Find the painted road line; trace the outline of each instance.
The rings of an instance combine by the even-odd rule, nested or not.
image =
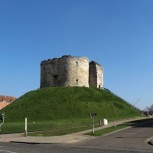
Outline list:
[[[0,152],[12,153],[16,153],[18,152],[14,152],[6,150],[0,150]]]

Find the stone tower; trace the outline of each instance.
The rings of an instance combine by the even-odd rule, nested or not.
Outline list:
[[[55,58],[46,60],[41,62],[41,79],[40,88],[50,87],[61,86],[79,86],[101,88],[103,85],[103,80],[102,82],[103,76],[102,78],[103,72],[103,70],[101,66],[93,61],[89,63],[89,61],[87,57],[74,57],[69,55],[65,55],[60,58]]]
[[[53,86],[51,87],[58,86],[82,86],[89,87],[89,62],[88,58],[84,57],[77,57],[67,56],[63,56],[60,58],[55,58],[50,60],[44,61],[41,62],[41,88],[46,87],[48,87]]]
[[[97,63],[93,61],[91,61],[89,65],[89,86],[92,87],[99,88],[100,90],[103,86],[103,70],[102,66]]]

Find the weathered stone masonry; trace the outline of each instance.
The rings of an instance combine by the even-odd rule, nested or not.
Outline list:
[[[67,56],[62,56],[61,58],[57,58],[46,60],[41,62],[41,81],[40,88],[50,87],[61,86],[80,86],[91,87],[102,88],[103,86],[103,69],[100,65],[93,61],[89,63],[89,61],[87,57],[75,57],[69,56],[65,55]]]
[[[89,65],[89,86],[92,87],[99,88],[103,87],[103,70],[101,66],[102,65],[100,65],[97,63],[93,61],[91,61]]]

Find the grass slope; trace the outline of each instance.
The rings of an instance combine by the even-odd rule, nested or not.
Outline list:
[[[93,112],[97,112],[97,120],[105,118],[113,120],[117,119],[135,117],[140,116],[140,112],[139,112],[130,106],[121,99],[110,93],[109,91],[83,87],[56,87],[52,88],[46,88],[29,92],[24,95],[8,106],[3,109],[2,112],[5,112],[5,122],[18,122],[23,121],[26,116],[30,122],[38,121],[44,121],[67,120],[71,120],[80,119],[80,120],[89,118],[89,113]]]

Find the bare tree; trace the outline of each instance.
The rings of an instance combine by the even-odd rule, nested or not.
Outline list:
[[[144,110],[145,114],[148,115],[153,115],[153,103],[150,107],[146,107]]]

